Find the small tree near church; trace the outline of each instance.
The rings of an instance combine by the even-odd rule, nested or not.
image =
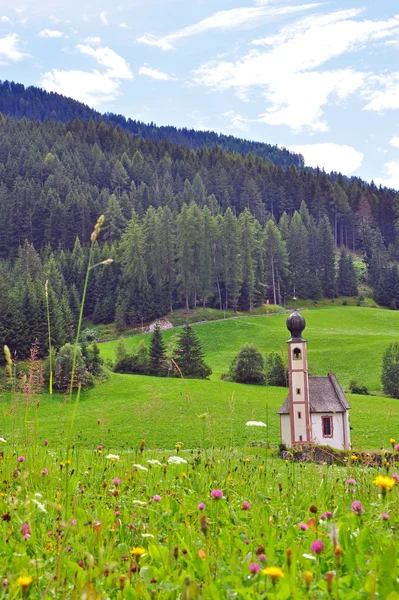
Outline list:
[[[204,356],[202,352],[200,343],[192,327],[186,324],[183,329],[178,338],[178,344],[176,350],[175,349],[174,361],[177,365],[178,369],[183,377],[204,379],[210,376],[212,372],[211,368],[204,362]]]

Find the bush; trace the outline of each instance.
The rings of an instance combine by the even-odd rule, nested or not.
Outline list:
[[[74,345],[67,343],[53,356],[53,383],[54,389],[61,391],[68,391],[70,387],[74,350]],[[80,347],[77,350],[74,377],[74,390],[77,390],[80,383],[82,389],[88,389],[94,385],[94,377],[89,373]],[[49,360],[47,359],[44,364],[43,372],[47,382],[49,379]]]
[[[356,380],[352,380],[349,385],[349,389],[351,393],[361,395],[371,395],[366,386],[359,385]]]
[[[386,349],[383,356],[383,360],[381,380],[383,385],[383,391],[388,395],[395,398],[399,398],[399,343],[393,342]]]
[[[262,355],[253,344],[245,344],[242,347],[238,355],[233,360],[228,375],[223,377],[239,383],[245,383],[259,385],[266,385],[266,378],[264,370],[264,360]]]

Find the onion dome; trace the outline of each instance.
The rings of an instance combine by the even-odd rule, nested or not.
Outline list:
[[[302,340],[302,333],[306,326],[305,318],[295,309],[293,313],[287,318],[286,325],[291,334],[291,340]]]

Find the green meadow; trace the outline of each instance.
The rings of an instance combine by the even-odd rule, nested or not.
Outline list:
[[[101,443],[110,450],[138,448],[141,439],[146,439],[148,446],[154,448],[173,448],[176,442],[182,442],[186,448],[232,447],[243,447],[253,442],[266,442],[275,446],[279,440],[279,419],[276,412],[286,397],[287,389],[244,385],[220,381],[220,374],[226,371],[231,360],[242,344],[248,341],[255,343],[264,353],[274,350],[285,350],[285,342],[288,336],[284,314],[213,322],[196,326],[207,360],[214,370],[210,381],[188,380],[112,374],[107,381],[82,394],[73,429],[73,441],[81,447],[95,447]],[[377,395],[371,396],[348,395],[351,406],[352,444],[358,450],[380,449],[387,446],[389,438],[397,436],[397,426],[399,422],[399,400],[381,397],[380,374],[382,352],[394,338],[399,325],[399,313],[385,310],[338,306],[305,311],[310,368],[313,375],[325,375],[330,370],[334,371],[345,390],[352,378],[367,386]],[[51,439],[56,447],[64,444],[72,409],[61,395],[41,395],[40,402],[21,396],[11,397],[4,393],[0,398],[0,434],[16,443],[23,443],[36,439]],[[104,358],[113,358],[117,342],[109,342],[99,345]],[[125,339],[130,349],[143,338],[148,344],[149,335]],[[248,427],[244,424],[250,420],[264,421],[268,427]],[[168,341],[180,330],[169,330],[163,334]]]
[[[334,371],[343,387],[347,389],[350,381],[354,379],[366,386],[375,393],[381,392],[380,376],[383,353],[387,345],[399,336],[399,312],[380,309],[346,306],[331,306],[302,311],[307,323],[304,336],[308,341],[308,358],[311,375],[325,375],[330,371]],[[286,356],[286,341],[289,336],[285,323],[287,314],[221,320],[194,326],[199,338],[207,361],[213,369],[212,381],[219,380],[221,374],[227,371],[233,358],[243,344],[249,342],[254,343],[263,354],[273,351],[282,351]],[[102,357],[114,360],[117,341],[100,344]],[[145,335],[126,338],[126,344],[129,349],[134,348],[143,338],[148,345],[150,335]],[[179,329],[164,331],[164,339],[170,343]]]

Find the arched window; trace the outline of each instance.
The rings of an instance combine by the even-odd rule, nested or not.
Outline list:
[[[302,354],[300,349],[299,348],[295,348],[293,351],[293,359],[296,360],[301,360],[302,358]]]

